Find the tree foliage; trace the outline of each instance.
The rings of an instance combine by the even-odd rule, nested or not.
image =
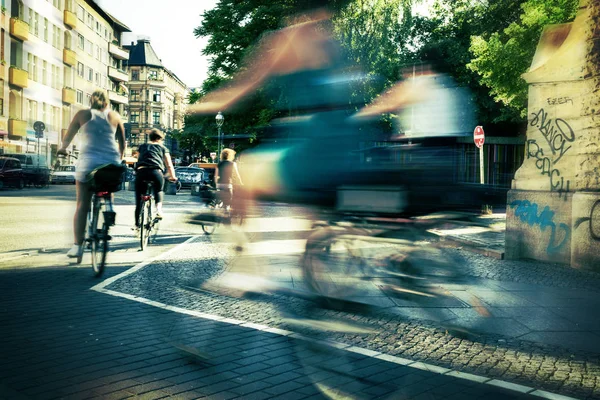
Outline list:
[[[500,102],[510,110],[513,118],[525,118],[527,110],[527,84],[520,76],[528,70],[534,55],[536,47],[543,29],[545,25],[568,22],[574,19],[580,0],[529,0],[522,3],[518,20],[512,22],[504,29],[496,31],[487,37],[480,35],[472,36],[470,49],[474,57],[467,65],[469,69],[477,73],[479,81],[488,88],[496,101]]]

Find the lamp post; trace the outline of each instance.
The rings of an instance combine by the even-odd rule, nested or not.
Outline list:
[[[218,127],[218,151],[217,158],[220,158],[220,154],[222,150],[222,143],[221,128],[224,122],[224,117],[220,111],[219,111],[215,118],[217,127]]]

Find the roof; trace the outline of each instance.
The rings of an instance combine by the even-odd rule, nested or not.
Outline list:
[[[92,0],[85,0],[87,4],[93,8],[97,12],[105,19],[110,22],[112,27],[122,32],[131,32],[131,29],[110,14],[108,13]]]
[[[122,46],[130,52],[129,56],[128,66],[152,66],[164,68],[159,58],[156,54],[151,45],[149,39],[138,39],[137,44],[127,45]]]

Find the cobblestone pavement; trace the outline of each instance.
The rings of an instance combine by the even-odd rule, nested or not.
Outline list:
[[[293,296],[282,294],[260,295],[247,299],[237,297],[235,291],[206,291],[204,283],[212,278],[218,278],[234,271],[239,260],[243,259],[244,269],[258,275],[268,273],[270,281],[285,280],[291,276],[292,286],[299,290],[304,289],[299,271],[285,272],[298,261],[299,254],[272,254],[265,256],[235,257],[230,248],[222,243],[231,238],[200,237],[168,260],[160,261],[110,285],[109,289],[150,299],[161,303],[298,332],[320,338],[331,339],[387,354],[423,361],[444,367],[501,379],[580,398],[600,398],[600,376],[599,353],[572,349],[568,343],[562,346],[477,331],[479,318],[473,317],[473,329],[469,332],[453,331],[452,325],[445,323],[457,315],[444,317],[445,310],[434,309],[432,318],[428,322],[423,315],[423,310],[413,309],[413,313],[398,313],[386,306],[346,312],[316,308],[312,302]],[[568,269],[563,266],[528,262],[502,261],[462,251],[454,250],[466,262],[473,276],[509,284],[540,284],[556,288],[558,293],[564,289],[584,289],[600,293],[600,275]],[[265,233],[261,239],[257,233],[250,241],[270,240],[270,247],[279,249],[288,241],[306,237],[306,232]],[[311,323],[300,323],[304,318],[341,324],[351,324],[351,333],[335,333],[311,328]],[[280,264],[281,277],[273,274],[274,269],[264,267]],[[355,334],[356,326],[372,330],[371,333]],[[600,326],[595,320],[595,337],[600,337]],[[245,279],[243,274],[235,279]]]
[[[96,282],[87,270],[63,268],[0,271],[0,325],[3,331],[0,346],[0,398],[12,400],[29,399],[151,399],[165,398],[186,399],[323,399],[327,398],[384,399],[522,399],[532,397],[502,388],[503,382],[492,381],[485,385],[477,382],[478,378],[463,374],[466,379],[459,379],[453,374],[442,375],[431,371],[424,365],[406,366],[388,357],[377,358],[361,353],[360,349],[336,350],[276,333],[257,330],[251,325],[236,325],[208,318],[200,318],[89,290]],[[122,267],[108,270],[108,276],[125,271]],[[151,289],[148,281],[142,289]]]

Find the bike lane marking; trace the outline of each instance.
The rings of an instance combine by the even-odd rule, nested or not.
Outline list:
[[[351,352],[400,365],[483,384],[497,387],[542,398],[556,400],[576,400],[578,399],[506,381],[446,368],[423,362],[390,355],[365,348],[331,340],[317,339],[287,330],[250,322],[192,310],[170,305],[145,298],[108,289],[105,287],[127,276],[135,273],[156,261],[162,260],[203,235],[195,235],[165,252],[140,263],[122,273],[107,279],[92,287],[91,290],[117,297],[123,298],[173,312],[198,318],[205,319],[288,337],[314,343],[332,348]]]

